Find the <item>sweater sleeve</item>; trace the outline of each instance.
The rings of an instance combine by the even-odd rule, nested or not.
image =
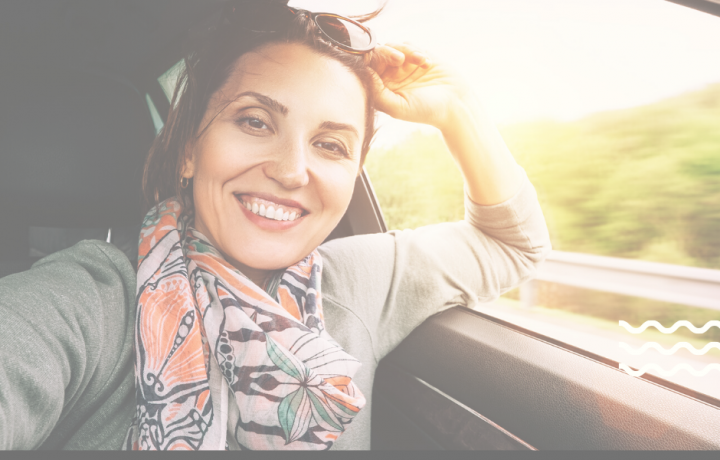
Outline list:
[[[128,404],[112,397],[119,387],[131,385],[132,315],[131,307],[135,289],[134,272],[129,262],[119,250],[103,242],[85,241],[38,261],[30,270],[0,279],[0,399],[0,449],[63,448],[101,448],[109,439],[119,448],[118,430],[128,429],[113,425],[119,408]],[[94,426],[92,440],[73,444],[73,436],[88,423]]]
[[[465,219],[459,222],[435,224],[412,230],[393,231],[383,234],[362,235],[331,241],[320,247],[324,262],[323,295],[352,312],[362,321],[370,333],[375,357],[379,361],[427,318],[447,308],[460,305],[473,308],[478,302],[488,302],[532,277],[537,265],[544,260],[551,248],[547,227],[533,186],[526,175],[521,189],[510,199],[497,205],[483,206],[474,203],[465,193]],[[329,331],[332,336],[343,331]]]

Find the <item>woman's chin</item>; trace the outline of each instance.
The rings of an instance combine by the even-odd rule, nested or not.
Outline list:
[[[225,254],[228,261],[241,271],[247,268],[257,271],[272,271],[287,268],[297,263],[311,253],[314,248],[307,250],[297,247],[288,247],[287,243],[281,244],[266,242],[248,242],[248,246],[233,252],[236,254]]]

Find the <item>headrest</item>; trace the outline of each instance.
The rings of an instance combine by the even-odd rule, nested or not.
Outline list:
[[[108,227],[134,224],[141,221],[141,182],[143,165],[154,136],[152,119],[144,96],[125,80],[101,72],[85,71],[59,71],[35,80],[30,84],[21,82],[11,89],[4,88],[0,106],[0,220],[16,219],[28,225],[51,227]]]

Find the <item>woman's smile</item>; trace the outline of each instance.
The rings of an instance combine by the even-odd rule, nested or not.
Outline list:
[[[299,224],[304,217],[308,214],[301,206],[290,206],[296,202],[289,203],[289,200],[284,200],[262,194],[267,198],[262,198],[253,194],[235,194],[244,215],[253,223],[264,230],[275,231],[283,231],[294,227]]]
[[[271,194],[261,193],[244,193],[235,195],[246,207],[254,213],[269,219],[292,221],[304,214],[308,213],[301,204],[293,200],[279,198]]]

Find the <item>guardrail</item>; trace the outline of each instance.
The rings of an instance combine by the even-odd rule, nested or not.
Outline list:
[[[539,268],[534,279],[520,286],[520,298],[524,307],[531,307],[535,305],[537,292],[537,281],[546,281],[571,286],[651,299],[697,307],[720,310],[720,270],[707,269],[578,253],[551,251],[546,260]]]

